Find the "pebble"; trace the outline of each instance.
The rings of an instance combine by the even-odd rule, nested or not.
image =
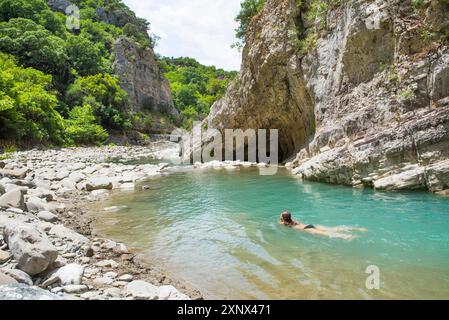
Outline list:
[[[96,285],[101,286],[106,285],[110,285],[114,282],[113,279],[112,279],[108,277],[101,277],[93,280],[93,283]]]
[[[85,285],[67,285],[62,288],[64,292],[71,294],[76,294],[84,292],[88,290],[88,287]]]
[[[121,276],[116,280],[126,282],[130,282],[132,281],[134,277],[131,275],[129,274],[125,274]]]

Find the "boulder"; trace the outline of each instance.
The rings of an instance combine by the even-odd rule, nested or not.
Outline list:
[[[47,201],[43,199],[39,198],[35,196],[30,196],[32,197],[29,197],[25,204],[27,211],[31,212],[50,211],[48,205]]]
[[[25,168],[15,169],[0,169],[0,175],[6,176],[11,178],[20,179],[24,179],[29,171],[30,171],[29,169],[24,167]]]
[[[42,286],[45,287],[55,283],[59,283],[64,286],[71,285],[81,285],[82,281],[82,277],[84,273],[84,267],[76,263],[72,263],[60,268],[52,273],[50,277]]]
[[[15,284],[18,282],[15,279],[5,274],[0,271],[0,286],[11,284]]]
[[[10,284],[8,285],[0,286],[0,300],[63,300],[62,298],[45,290],[35,287],[30,286],[23,284]]]
[[[8,192],[4,194],[0,197],[0,207],[7,208],[16,208],[23,209],[25,208],[24,203],[24,197],[22,191],[18,189],[14,189],[14,190]]]
[[[6,191],[3,185],[1,183],[0,185],[0,196],[6,193]]]
[[[130,296],[138,300],[157,300],[159,292],[158,291],[158,287],[144,281],[140,280],[136,280],[127,284],[125,288],[125,292],[126,296]]]
[[[113,185],[109,178],[105,177],[96,177],[98,178],[93,178],[89,179],[86,183],[86,189],[87,191],[104,190],[102,189],[108,190],[112,190],[113,186]]]
[[[46,222],[50,222],[52,223],[57,221],[58,219],[58,217],[54,214],[48,211],[42,211],[38,213],[37,217],[41,220]]]
[[[0,271],[1,272],[14,279],[19,283],[21,283],[29,285],[33,285],[33,282],[30,276],[26,273],[18,269],[13,269],[5,268]]]
[[[44,231],[35,226],[23,223],[24,224],[18,224],[14,223],[6,226],[4,230],[4,237],[13,256],[17,263],[18,268],[32,276],[39,274],[48,268],[56,259],[59,253],[49,240]]]

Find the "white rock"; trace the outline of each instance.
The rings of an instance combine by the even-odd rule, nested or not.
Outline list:
[[[36,226],[25,224],[11,224],[6,226],[4,233],[4,237],[12,254],[18,265],[18,268],[32,276],[40,273],[48,268],[48,266],[56,260],[58,253],[56,249],[49,240],[44,231]]]
[[[120,297],[121,293],[121,290],[117,288],[106,288],[108,289],[104,290],[104,294],[109,297],[117,298]]]
[[[74,285],[80,285],[82,282],[82,277],[84,273],[84,267],[78,264],[74,263],[65,266],[57,270],[54,274],[55,277],[56,275],[59,279],[61,284],[64,286],[73,284]]]
[[[86,189],[87,191],[104,190],[102,189],[111,190],[113,187],[113,185],[109,178],[105,177],[94,177],[87,180],[86,185]]]
[[[111,271],[109,272],[107,272],[103,275],[106,277],[113,279],[114,279],[119,275],[115,272]]]
[[[14,190],[7,192],[0,197],[0,207],[7,208],[15,208],[24,209],[24,197],[22,191],[18,189],[14,189]]]
[[[33,197],[29,197],[25,204],[26,208],[29,212],[49,211],[50,211],[46,200],[38,198],[39,197],[31,196]]]
[[[114,281],[113,279],[106,277],[101,277],[94,279],[93,283],[98,286],[111,285]]]
[[[49,234],[57,237],[63,239],[68,239],[76,243],[82,244],[86,244],[90,242],[89,239],[82,235],[72,230],[67,228],[62,225],[55,225],[50,229]]]
[[[191,300],[189,297],[181,293],[174,287],[170,285],[166,285],[168,286],[162,286],[158,288],[158,296],[159,300]]]
[[[120,281],[125,282],[130,282],[132,281],[134,277],[132,275],[128,274],[125,274],[121,276],[116,280]]]
[[[68,179],[74,183],[77,184],[85,179],[86,179],[86,177],[83,173],[79,172],[73,172],[69,175]]]
[[[29,285],[33,285],[33,282],[30,276],[26,273],[18,269],[14,269],[4,268],[5,269],[1,269],[0,271],[14,279],[19,283],[21,283]]]
[[[58,217],[54,214],[48,211],[42,211],[38,213],[37,217],[41,220],[47,222],[56,222],[58,219]]]
[[[88,287],[85,285],[69,285],[63,287],[63,291],[70,294],[78,294],[84,292],[88,290]]]
[[[144,281],[140,280],[136,280],[127,284],[125,288],[125,293],[127,296],[131,296],[136,299],[149,300],[157,300],[158,298],[158,287]]]

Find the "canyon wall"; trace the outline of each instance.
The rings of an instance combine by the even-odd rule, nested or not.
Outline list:
[[[424,189],[439,192],[449,189],[449,52],[448,48],[449,2],[445,0],[424,1],[418,9],[408,0],[368,0],[338,1],[315,0],[298,2],[294,0],[267,0],[263,9],[253,19],[249,28],[243,55],[242,67],[238,80],[230,86],[224,98],[214,105],[205,125],[215,129],[250,128],[279,129],[280,156],[295,173],[306,179],[330,183],[372,187],[389,190],[406,189]],[[325,5],[326,11],[316,11],[322,15],[310,16],[315,5]]]

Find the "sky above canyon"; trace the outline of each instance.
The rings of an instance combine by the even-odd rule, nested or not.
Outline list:
[[[154,33],[161,38],[155,51],[164,56],[183,57],[191,57],[206,65],[213,65],[226,70],[240,70],[241,54],[237,50],[230,47],[236,40],[234,31],[238,25],[234,20],[240,9],[240,0],[145,0],[123,0],[139,17],[147,19],[151,24],[150,33]]]

